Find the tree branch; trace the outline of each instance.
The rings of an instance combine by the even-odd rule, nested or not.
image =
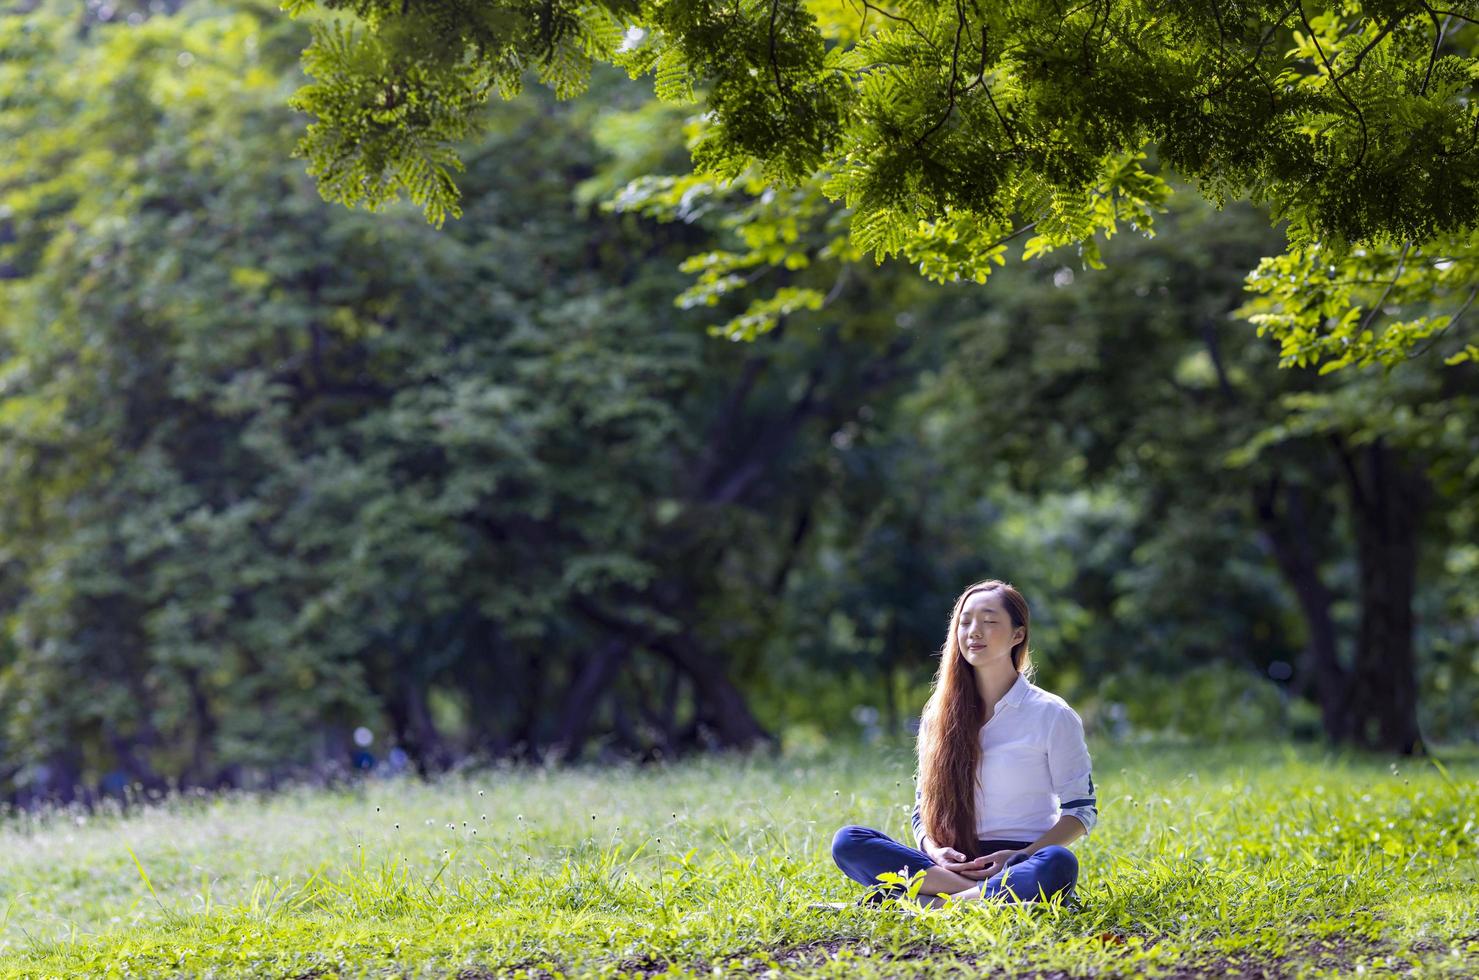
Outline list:
[[[1410,12],[1406,11],[1394,16],[1388,24],[1364,47],[1357,53],[1351,66],[1341,72],[1339,77],[1343,78],[1357,71],[1367,54],[1385,38]]]
[[[1290,16],[1300,7],[1300,3],[1296,0],[1275,23],[1270,26],[1259,41],[1249,62],[1236,72],[1231,75],[1219,86],[1206,92],[1203,97],[1208,98],[1221,94],[1236,80],[1242,77],[1257,65],[1264,50],[1280,28],[1284,26]]]
[[[987,251],[1001,245],[1006,244],[1015,239],[1033,230],[1039,222],[1034,220],[1002,237],[997,240],[987,247]]]
[[[1440,23],[1436,12],[1424,0],[1420,0],[1421,4],[1431,20],[1435,29],[1435,38],[1433,47],[1419,94],[1424,96],[1430,82],[1432,73],[1438,59],[1440,50],[1452,17],[1447,17]]]
[[[1358,334],[1368,329],[1403,273],[1407,257],[1412,246],[1410,238],[1405,244],[1395,272],[1391,281],[1387,283],[1385,290],[1363,319]]]
[[[903,23],[912,29],[917,36],[926,43],[929,48],[939,55],[939,50],[931,38],[906,16],[885,10],[872,4],[867,0],[856,0],[864,9],[864,17],[868,11],[878,12],[883,17]]]
[[[941,118],[914,141],[914,146],[919,147],[932,135],[941,128],[954,112],[956,101],[956,87],[958,79],[960,47],[965,24],[965,14],[960,0],[955,0],[957,22],[951,59],[951,71],[948,89],[948,104]]]
[[[771,0],[770,5],[769,30],[769,58],[778,92],[783,97],[789,94],[780,71],[777,55],[777,20],[780,0]]]
[[[1352,169],[1358,167],[1364,160],[1368,143],[1368,131],[1364,116],[1359,107],[1345,92],[1341,86],[1331,63],[1325,54],[1323,48],[1302,7],[1302,1],[1295,4],[1298,10],[1301,21],[1309,33],[1312,41],[1330,77],[1332,86],[1340,97],[1350,106],[1355,113],[1361,128],[1361,147]]]
[[[1471,24],[1479,24],[1479,19],[1472,18],[1458,13],[1454,11],[1443,10],[1434,8],[1429,8],[1432,13],[1454,18],[1464,21]]]
[[[1458,322],[1471,306],[1479,292],[1479,284],[1471,289],[1468,297],[1464,303],[1443,328],[1433,334],[1422,348],[1408,355],[1409,360],[1424,354],[1451,328]]]

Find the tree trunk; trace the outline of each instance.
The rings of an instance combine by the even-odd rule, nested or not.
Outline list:
[[[652,649],[670,659],[690,677],[698,701],[721,747],[746,749],[759,746],[775,747],[776,739],[761,726],[749,709],[742,692],[733,684],[720,662],[702,651],[691,637],[685,633],[676,636],[659,638],[652,645]]]
[[[425,685],[408,671],[402,676],[399,692],[389,700],[387,706],[396,740],[410,758],[417,771],[423,778],[446,769],[450,763],[450,757],[445,744],[431,716]]]
[[[578,757],[586,739],[590,721],[602,695],[608,688],[619,669],[627,658],[630,648],[626,640],[611,640],[597,651],[580,669],[572,686],[566,696],[553,742],[554,749],[561,760],[572,760]]]
[[[743,694],[729,678],[721,661],[703,651],[688,631],[662,636],[646,625],[630,622],[620,615],[609,612],[587,597],[575,597],[575,604],[584,615],[605,628],[621,632],[635,646],[641,646],[669,660],[688,676],[693,687],[697,713],[713,730],[719,746],[725,748],[748,748],[761,745],[774,747],[776,739],[761,726],[750,711]]]
[[[665,694],[661,707],[660,729],[663,737],[663,742],[659,749],[658,756],[663,752],[672,752],[677,742],[678,724],[677,720],[682,693],[683,673],[674,665],[669,668]]]
[[[1423,472],[1379,439],[1362,447],[1347,447],[1338,439],[1331,439],[1346,475],[1359,563],[1360,621],[1351,681],[1350,699],[1355,741],[1367,747],[1408,755],[1419,751],[1420,737],[1417,719],[1417,679],[1412,602],[1416,589],[1419,522],[1432,493]]]
[[[146,757],[140,751],[157,744],[157,735],[150,724],[145,724],[141,733],[133,735],[124,735],[110,722],[105,722],[102,727],[103,737],[113,752],[119,769],[124,775],[126,784],[135,783],[152,792],[162,793],[166,787],[166,780],[157,773]]]
[[[1300,675],[1320,707],[1324,731],[1331,742],[1339,744],[1351,739],[1353,732],[1347,701],[1348,675],[1338,659],[1336,629],[1331,613],[1332,595],[1319,574],[1319,562],[1301,488],[1274,476],[1253,488],[1255,511],[1273,550],[1277,564],[1295,593],[1306,625],[1308,640]]]
[[[181,671],[190,694],[191,710],[195,724],[191,745],[191,761],[181,782],[190,785],[208,785],[211,781],[206,774],[214,751],[218,727],[209,703],[209,698],[198,669],[191,667]]]

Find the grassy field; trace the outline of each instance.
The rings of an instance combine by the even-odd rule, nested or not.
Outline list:
[[[1007,973],[1022,976],[1479,976],[1479,754],[1444,753],[1446,774],[1430,761],[1402,763],[1271,744],[1231,747],[1093,746],[1102,819],[1092,838],[1079,840],[1081,908],[979,904],[906,914],[897,907],[810,911],[807,903],[858,895],[829,858],[830,837],[847,822],[875,826],[906,840],[912,763],[908,746],[838,749],[807,757],[699,760],[666,766],[491,770],[429,784],[371,781],[348,793],[292,792],[269,798],[184,798],[130,814],[11,816],[0,827],[0,974],[8,976],[572,976],[730,975],[836,977]]]

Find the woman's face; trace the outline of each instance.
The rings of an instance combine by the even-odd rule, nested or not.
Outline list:
[[[1021,640],[1025,632],[1022,627],[1014,627],[998,592],[982,591],[971,594],[967,599],[956,624],[956,635],[958,647],[965,659],[973,666],[982,666],[1000,657],[1009,660],[1013,646]]]

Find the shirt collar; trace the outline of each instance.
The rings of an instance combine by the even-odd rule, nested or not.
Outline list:
[[[997,710],[1004,706],[1017,706],[1027,694],[1029,683],[1025,676],[1019,673],[1015,682],[1005,695],[998,701],[993,711]]]

